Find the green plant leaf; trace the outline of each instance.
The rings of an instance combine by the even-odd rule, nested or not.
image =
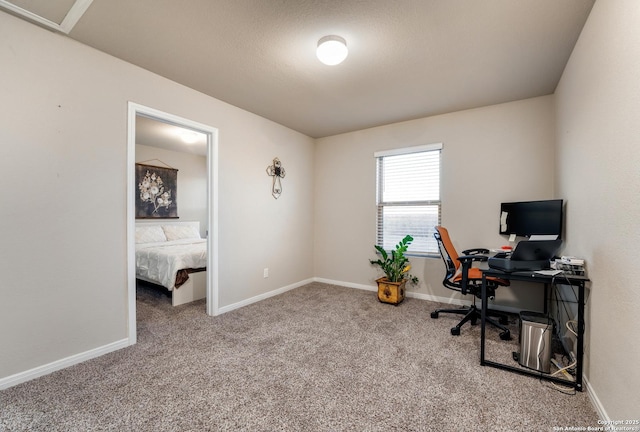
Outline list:
[[[374,260],[370,260],[370,264],[379,266],[389,281],[394,282],[399,282],[406,279],[417,284],[418,279],[411,275],[403,273],[404,269],[409,262],[409,259],[404,255],[413,239],[412,235],[406,235],[395,247],[390,254],[378,245],[374,245],[375,249],[380,253],[382,259]]]
[[[374,246],[376,249],[381,255],[383,260],[387,260],[388,259],[388,255],[386,251],[382,247],[378,245],[374,245]]]

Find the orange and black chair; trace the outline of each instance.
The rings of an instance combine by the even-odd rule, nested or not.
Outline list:
[[[446,268],[446,274],[442,284],[446,287],[460,292],[464,295],[471,294],[474,300],[470,307],[455,309],[437,309],[431,313],[431,318],[438,318],[440,313],[450,313],[464,315],[463,319],[451,330],[451,335],[459,335],[461,326],[468,322],[475,325],[481,317],[481,311],[476,305],[476,298],[481,298],[482,280],[482,270],[472,266],[474,262],[487,261],[489,250],[480,248],[464,250],[462,256],[458,254],[451,240],[447,229],[441,226],[437,226],[434,235],[438,243],[439,249]],[[506,326],[508,319],[507,315],[491,310],[487,310],[486,322],[502,330],[499,337],[504,340],[511,339],[509,330]],[[496,288],[500,286],[509,286],[509,281],[492,277],[487,277],[487,298],[494,298]],[[492,318],[498,318],[498,322]]]

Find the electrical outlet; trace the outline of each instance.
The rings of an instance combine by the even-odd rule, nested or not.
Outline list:
[[[268,268],[264,268],[263,272],[263,276],[264,278],[268,278],[269,276],[269,270]]]

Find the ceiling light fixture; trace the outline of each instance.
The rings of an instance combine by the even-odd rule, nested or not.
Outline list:
[[[199,140],[200,136],[201,135],[196,132],[192,131],[181,131],[179,135],[180,135],[181,140],[185,143],[189,144],[193,144],[197,142]]]
[[[345,39],[339,36],[332,35],[321,38],[318,43],[316,54],[319,60],[326,65],[336,65],[344,61],[348,54],[348,51]]]

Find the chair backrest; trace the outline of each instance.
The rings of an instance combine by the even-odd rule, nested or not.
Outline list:
[[[441,226],[436,226],[434,236],[438,243],[440,253],[446,268],[446,275],[443,283],[449,287],[453,278],[458,271],[461,264],[458,258],[459,256],[451,240],[447,229]]]

